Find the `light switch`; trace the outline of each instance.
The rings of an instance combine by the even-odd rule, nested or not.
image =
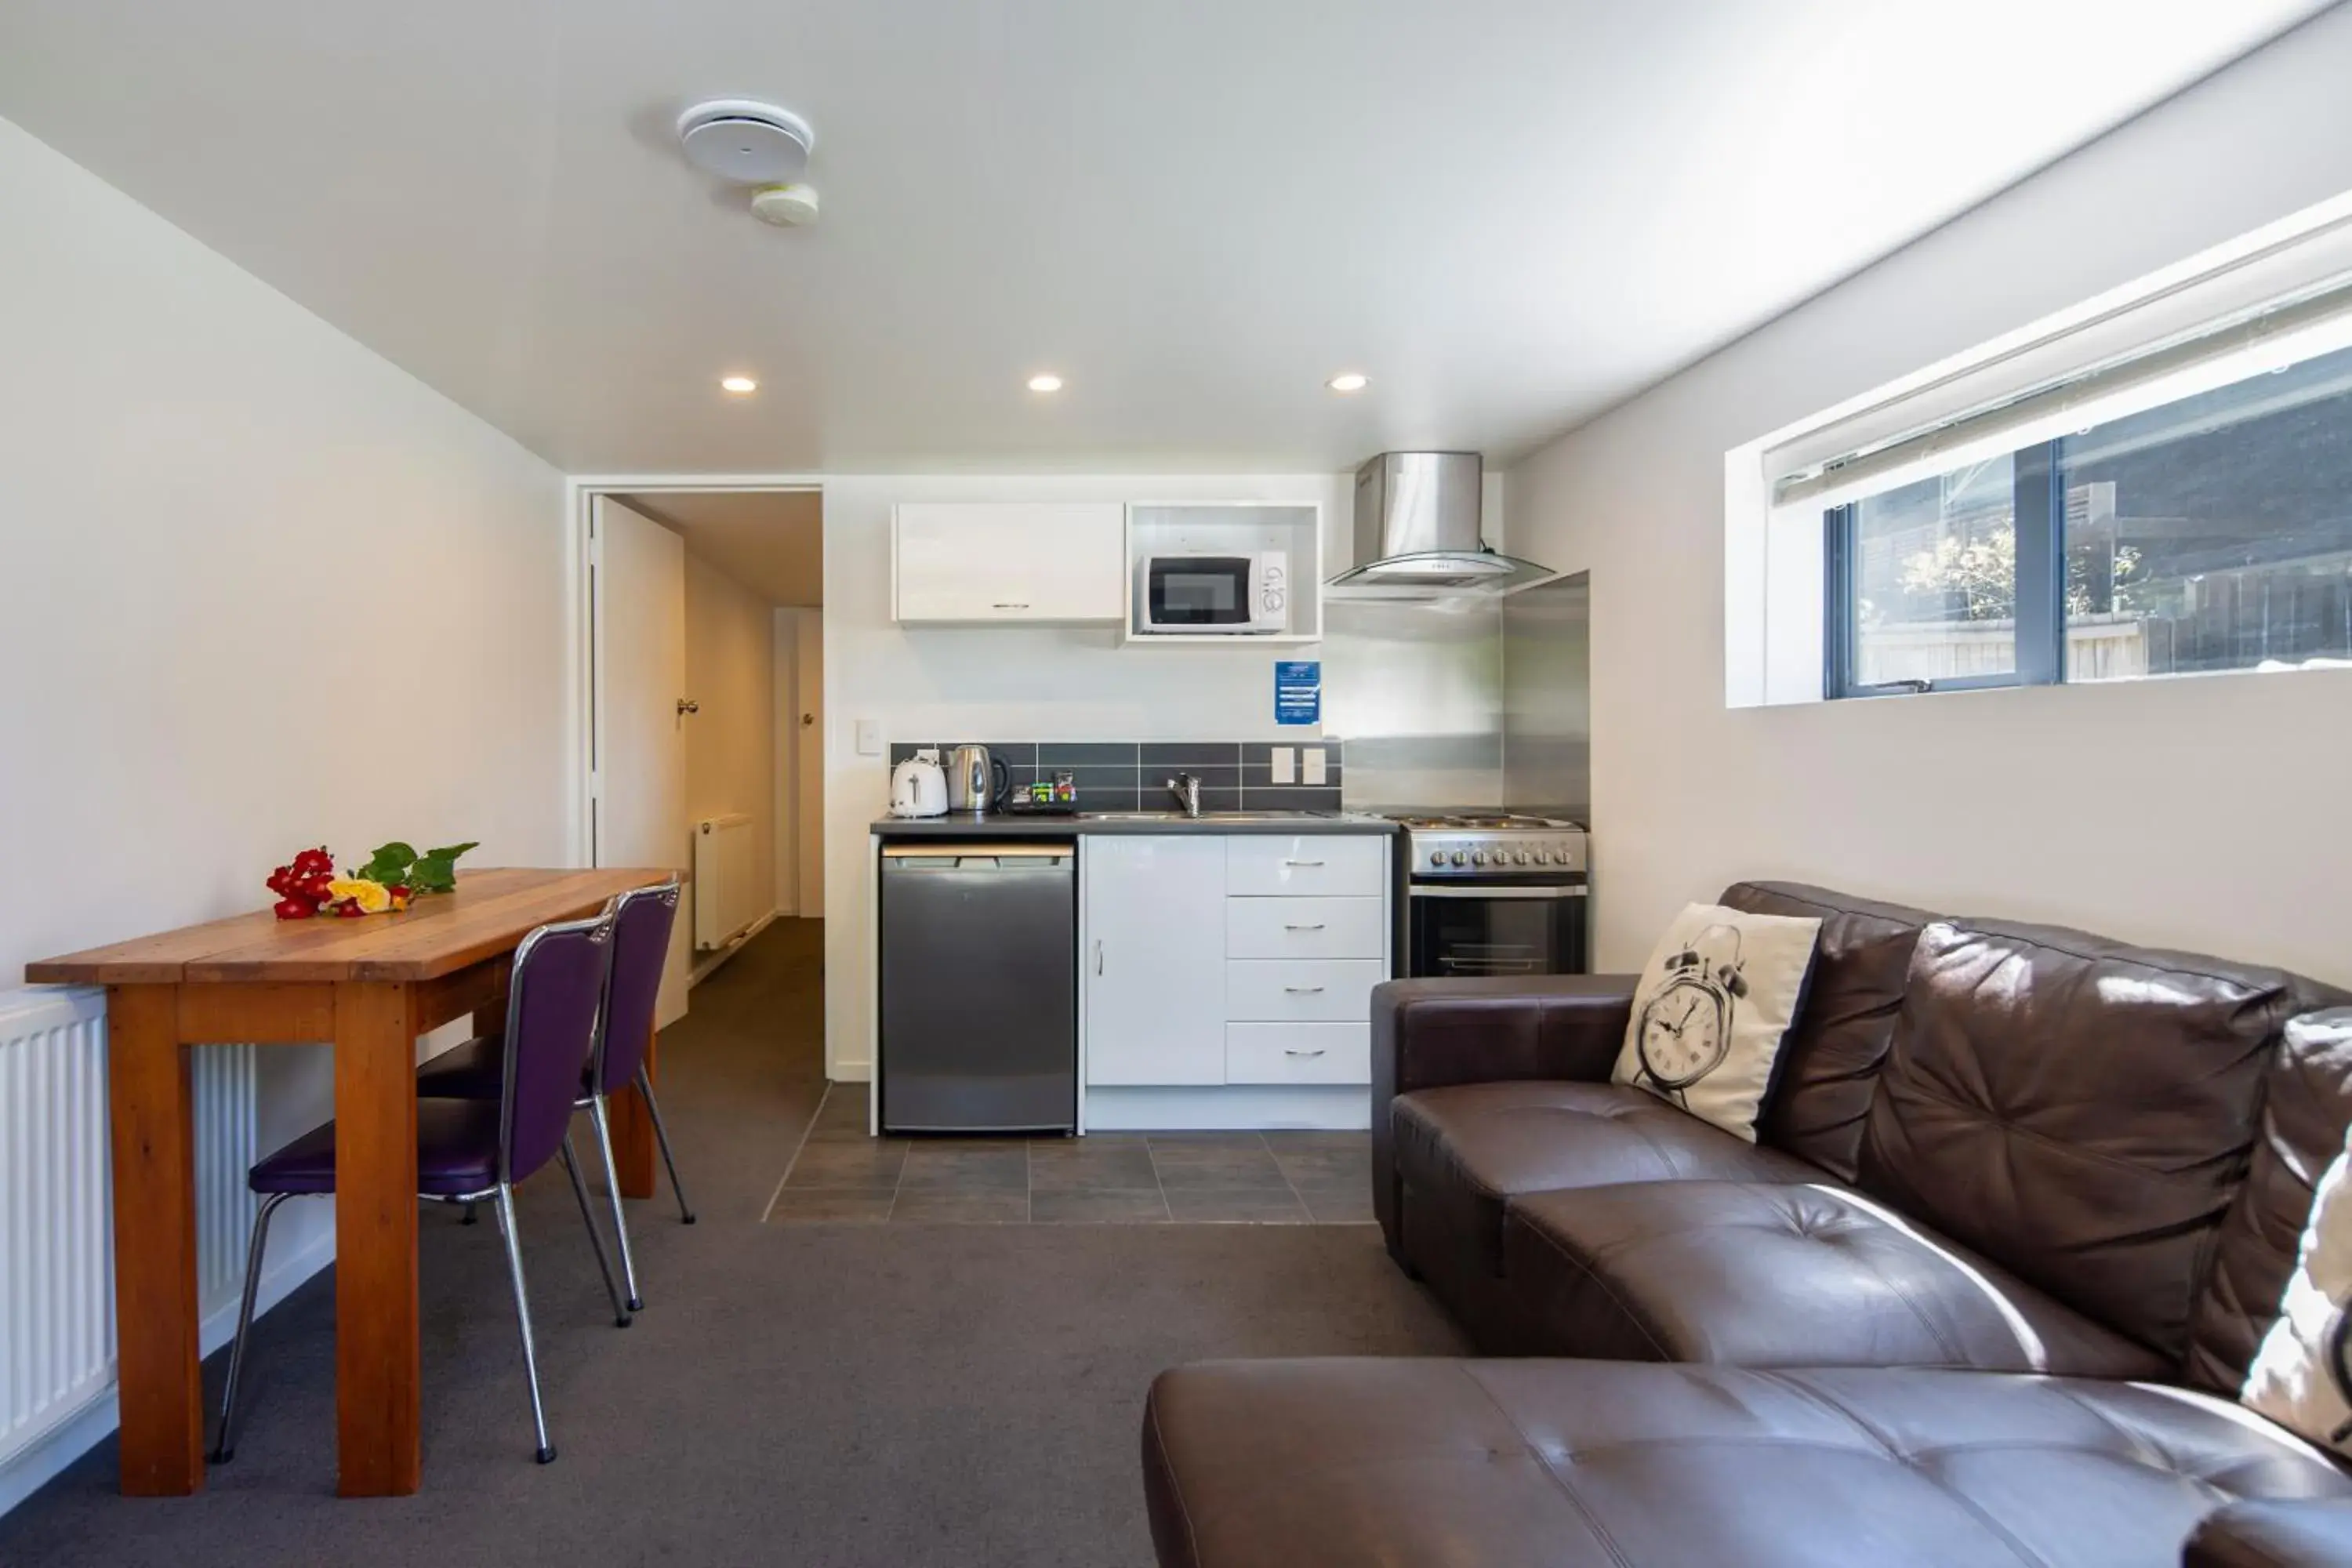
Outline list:
[[[873,756],[882,754],[885,749],[882,722],[878,720],[860,719],[855,723],[855,744],[856,752],[861,755]]]
[[[1316,746],[1301,748],[1301,783],[1310,786],[1321,786],[1327,784],[1326,752],[1324,748]]]
[[[1276,785],[1287,785],[1295,783],[1294,747],[1276,746],[1270,749],[1270,782]]]

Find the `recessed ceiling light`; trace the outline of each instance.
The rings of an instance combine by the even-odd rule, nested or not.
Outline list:
[[[1344,373],[1334,376],[1326,383],[1329,389],[1339,393],[1350,394],[1363,390],[1369,384],[1369,378],[1360,373]]]
[[[724,392],[739,395],[746,395],[756,392],[758,385],[757,380],[746,375],[734,374],[723,377],[719,384]]]
[[[1049,373],[1037,374],[1029,378],[1026,384],[1029,390],[1038,393],[1053,393],[1061,390],[1064,384],[1062,377]]]

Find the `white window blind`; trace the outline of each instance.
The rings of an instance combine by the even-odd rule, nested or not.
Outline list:
[[[2298,216],[2234,245],[1930,372],[1769,442],[1761,454],[1771,510],[1799,508],[1813,515],[1836,505],[2352,345],[2352,196]]]

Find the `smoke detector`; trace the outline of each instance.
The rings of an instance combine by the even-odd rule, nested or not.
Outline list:
[[[805,172],[814,132],[803,119],[778,107],[747,100],[717,100],[695,105],[679,117],[677,129],[685,156],[697,168],[731,183],[757,185],[787,185]]]
[[[815,222],[819,212],[819,192],[813,186],[803,183],[762,186],[752,195],[750,204],[751,213],[761,221],[778,226],[800,226]]]

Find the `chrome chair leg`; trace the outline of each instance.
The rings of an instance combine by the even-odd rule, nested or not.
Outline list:
[[[696,1216],[689,1205],[679,1182],[672,1151],[649,1075],[641,1064],[635,1081],[644,1099],[652,1121],[657,1141],[681,1213],[682,1222],[688,1225],[696,1224]]]
[[[210,1462],[225,1464],[233,1458],[236,1403],[240,1375],[247,1360],[250,1331],[268,1227],[276,1210],[293,1194],[274,1194],[265,1197],[257,1213],[250,1240],[237,1326],[232,1346],[223,1398],[221,1426],[215,1447],[208,1458]]]
[[[504,1240],[514,1295],[537,1442],[536,1460],[541,1464],[551,1463],[558,1455],[550,1441],[537,1373],[534,1338],[517,1229],[512,1186],[501,1181],[496,1190],[496,1211]]]
[[[628,1308],[632,1312],[643,1310],[643,1303],[635,1274],[610,1135],[606,1097],[600,1092],[590,1096],[590,1108],[600,1145],[626,1288]]]
[[[477,1204],[471,1200],[466,1200],[463,1205],[463,1213],[460,1224],[473,1226],[477,1222]]]
[[[615,1313],[615,1326],[625,1328],[631,1324],[629,1310],[624,1306],[619,1287],[614,1279],[593,1217],[589,1197],[578,1163],[571,1133],[566,1131],[561,1156],[568,1173],[598,1266]]]

